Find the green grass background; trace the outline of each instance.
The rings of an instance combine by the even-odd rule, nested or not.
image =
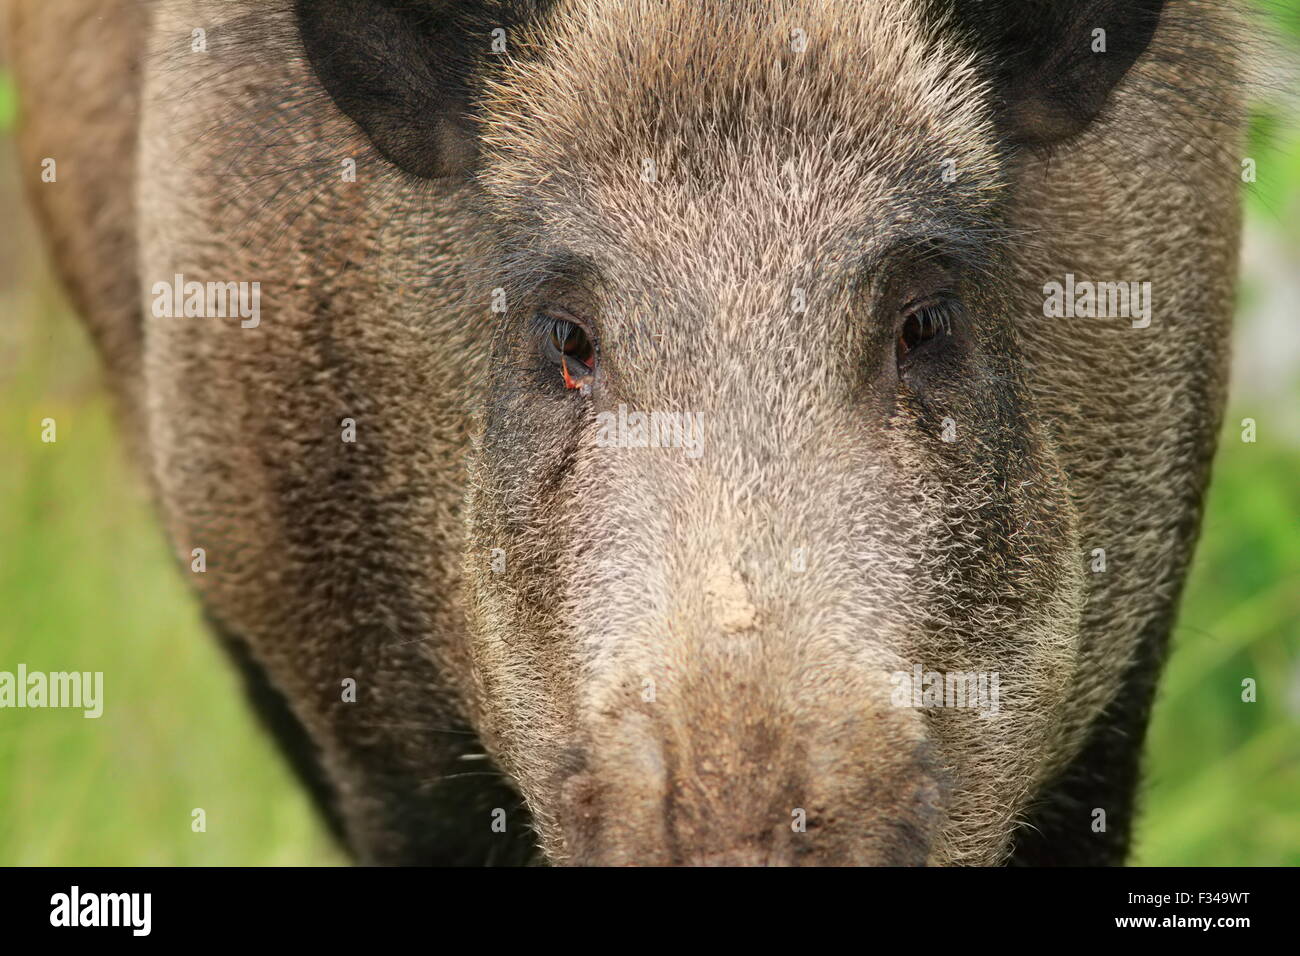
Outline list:
[[[0,67],[0,304],[0,669],[104,671],[107,707],[98,721],[60,710],[0,710],[0,865],[325,864],[342,862],[272,748],[253,723],[232,673],[205,632],[115,432],[89,345],[41,264],[35,233],[20,206],[6,134],[17,110],[13,85]],[[1285,299],[1261,318],[1251,305],[1277,297],[1274,285],[1300,272],[1300,138],[1285,109],[1262,109],[1251,142],[1261,181],[1246,191],[1249,233],[1265,265],[1255,270],[1247,254],[1237,339],[1239,367],[1199,548],[1149,738],[1145,798],[1133,862],[1145,865],[1300,864],[1300,385],[1296,380],[1300,301]],[[1300,37],[1300,0],[1268,4],[1290,37]],[[1249,359],[1280,350],[1291,354],[1259,373]],[[41,419],[57,420],[58,443],[39,441]],[[1240,420],[1257,420],[1258,442],[1242,443]],[[1241,702],[1242,679],[1258,682],[1258,702]],[[206,811],[207,832],[191,832],[192,809]]]

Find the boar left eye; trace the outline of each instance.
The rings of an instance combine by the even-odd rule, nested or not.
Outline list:
[[[560,367],[565,387],[571,389],[577,389],[590,382],[595,364],[595,351],[589,335],[578,323],[558,316],[548,315],[542,317],[546,332],[543,349],[549,359]]]

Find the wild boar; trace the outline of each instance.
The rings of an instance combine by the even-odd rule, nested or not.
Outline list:
[[[777,864],[1070,864],[1123,862],[1130,841],[1142,738],[1198,523],[1223,403],[1239,235],[1238,176],[1244,114],[1238,16],[1220,0],[879,0],[569,0],[502,2],[419,0],[110,0],[93,8],[15,0],[12,20],[25,175],[71,295],[103,354],[128,438],[152,484],[178,562],[289,758],[356,860],[376,863]],[[57,181],[41,180],[42,159],[57,159]]]

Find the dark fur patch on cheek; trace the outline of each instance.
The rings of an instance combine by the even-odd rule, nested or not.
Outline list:
[[[968,394],[973,378],[973,364],[971,360],[969,336],[959,330],[944,334],[953,336],[954,341],[942,343],[934,355],[923,356],[898,370],[900,386],[912,393],[920,404],[928,410],[942,406],[945,402],[960,401],[963,395]]]
[[[574,478],[586,420],[590,414],[590,403],[577,394],[542,378],[559,378],[559,370],[534,358],[533,365],[525,365],[526,344],[510,349],[508,360],[498,363],[492,374],[492,395],[488,405],[483,443],[485,461],[491,461],[494,484],[500,491],[499,508],[520,531],[540,532],[558,523],[564,500],[575,496]]]
[[[899,370],[896,384],[897,396],[894,419],[894,426],[915,429],[919,438],[944,445],[956,444],[961,431],[969,438],[973,430],[986,426],[972,410],[999,400],[996,384],[990,389],[977,373],[973,339],[968,331],[959,330],[952,333],[956,341],[945,343],[931,355],[922,356]]]

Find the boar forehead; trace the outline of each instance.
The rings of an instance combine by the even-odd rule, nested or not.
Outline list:
[[[846,276],[905,237],[933,235],[976,250],[1003,187],[999,153],[984,107],[987,93],[967,54],[940,36],[913,3],[848,5],[817,0],[773,4],[752,0],[714,3],[712,14],[681,0],[658,3],[598,1],[558,4],[547,20],[516,40],[515,54],[488,78],[481,115],[485,162],[480,175],[493,209],[513,240],[532,250],[564,250],[587,259],[608,275],[636,268],[619,286],[679,288],[693,279],[717,286],[719,274],[789,278],[792,263]]]

